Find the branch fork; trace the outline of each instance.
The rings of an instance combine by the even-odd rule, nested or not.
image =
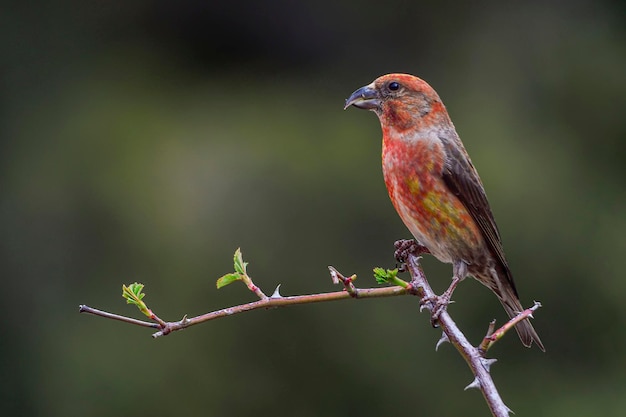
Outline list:
[[[439,299],[430,286],[419,263],[419,256],[423,249],[415,243],[410,241],[399,241],[395,243],[396,251],[396,259],[403,264],[411,276],[411,286],[418,289],[418,294],[421,299],[420,309],[425,308],[431,310],[431,321],[437,323],[442,329],[443,333],[436,346],[436,350],[445,342],[451,343],[463,357],[475,376],[474,380],[464,389],[476,388],[480,389],[493,416],[498,417],[508,417],[512,411],[504,404],[491,377],[490,372],[491,365],[497,360],[484,357],[486,353],[495,342],[503,337],[506,332],[514,327],[516,323],[529,317],[542,305],[538,302],[532,307],[522,312],[494,332],[495,321],[491,322],[486,336],[478,347],[473,346],[467,339],[454,322],[444,306],[438,311],[431,301]]]

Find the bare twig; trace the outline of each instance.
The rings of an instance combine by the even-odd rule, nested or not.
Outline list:
[[[79,305],[79,313],[86,313],[102,317],[120,321],[145,327],[154,328],[159,328],[160,325],[157,323],[147,322],[124,316],[119,315],[112,313],[107,312],[84,305]]]
[[[533,306],[521,312],[515,317],[511,319],[498,329],[494,331],[495,325],[495,320],[491,322],[486,335],[478,348],[483,354],[495,343],[499,340],[518,323],[529,318],[533,318],[533,314],[537,309],[541,307],[541,303],[535,301]]]

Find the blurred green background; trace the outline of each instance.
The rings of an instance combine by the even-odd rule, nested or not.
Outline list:
[[[281,282],[283,295],[333,291],[326,265],[359,275],[359,286],[375,286],[371,273],[373,266],[394,267],[393,240],[410,237],[389,202],[380,171],[380,127],[373,113],[341,109],[348,94],[386,72],[410,72],[428,80],[441,95],[484,181],[525,306],[539,299],[544,305],[533,321],[548,350],[524,349],[512,334],[491,352],[499,360],[492,373],[506,403],[520,416],[623,416],[626,412],[626,311],[623,307],[625,238],[626,30],[623,1],[435,2],[279,1],[262,5],[258,2],[158,1],[110,2],[5,2],[2,8],[0,126],[0,271],[2,275],[0,357],[2,411],[6,416],[431,416],[488,415],[480,393],[462,390],[472,376],[460,357],[449,345],[433,352],[438,335],[412,298],[351,301],[250,313],[210,323],[153,341],[148,330],[77,313],[79,303],[138,317],[138,312],[121,299],[121,283],[145,282],[148,304],[167,321],[253,300],[254,296],[239,284],[217,291],[214,279],[231,270],[233,250],[241,246],[252,277],[268,293]],[[506,319],[494,295],[470,279],[460,286],[450,310],[470,339],[478,343],[492,317]],[[449,283],[451,268],[425,258],[425,270],[438,291]]]

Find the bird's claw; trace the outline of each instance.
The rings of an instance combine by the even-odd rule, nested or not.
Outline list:
[[[444,293],[444,295],[440,296],[427,297],[420,299],[420,313],[424,309],[428,309],[431,313],[431,325],[435,328],[439,327],[439,318],[442,313],[447,310],[447,306],[455,301],[450,300],[450,295]]]
[[[419,244],[413,239],[402,239],[394,242],[394,249],[395,247],[394,256],[395,258],[400,265],[398,268],[399,272],[405,272],[406,268],[405,264],[407,259],[410,254],[417,255],[426,253],[430,253],[427,248]]]
[[[394,242],[394,246],[395,250],[394,253],[394,257],[399,263],[403,264],[406,260],[409,254],[413,252],[416,249],[417,243],[414,239],[407,239],[409,240],[402,239]]]
[[[448,305],[452,303],[451,299],[452,295],[458,284],[462,281],[466,274],[466,271],[462,270],[460,272],[455,274],[449,287],[441,296],[437,296],[431,297],[427,300],[425,302],[429,303],[429,308],[431,312],[431,323],[434,327],[438,327],[438,321],[441,314],[446,310]]]

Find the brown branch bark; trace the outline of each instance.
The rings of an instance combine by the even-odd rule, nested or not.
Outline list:
[[[151,336],[155,338],[205,322],[238,314],[249,311],[296,305],[334,301],[353,298],[360,299],[388,297],[408,294],[407,289],[397,286],[391,287],[359,289],[355,289],[355,293],[344,291],[285,297],[278,295],[263,298],[257,301],[222,309],[211,312],[191,318],[184,317],[180,320],[174,322],[152,323],[110,313],[84,305],[80,305],[79,312],[117,320],[141,326],[160,329]]]

